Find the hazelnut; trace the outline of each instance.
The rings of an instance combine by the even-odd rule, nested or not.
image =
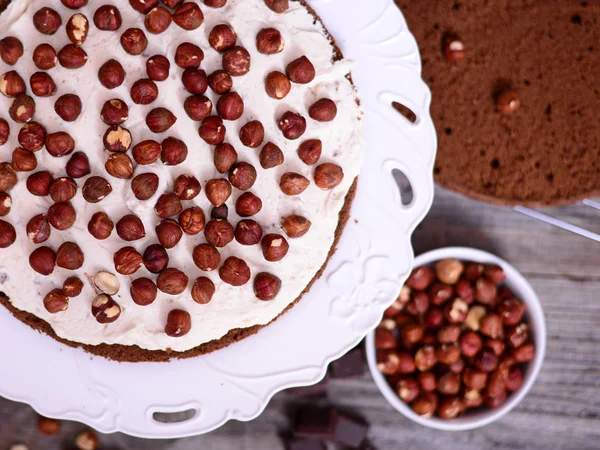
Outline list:
[[[506,277],[504,270],[500,266],[494,265],[487,265],[484,270],[484,274],[486,278],[498,285],[504,281]]]
[[[185,210],[181,213],[178,220],[181,227],[186,234],[191,235],[195,235],[199,233],[204,229],[205,225],[205,217],[203,211],[198,207],[193,207]]]
[[[122,18],[119,10],[115,7],[111,5],[103,5],[96,10],[93,19],[94,23],[99,30],[106,31],[116,31],[121,27],[122,23]]]
[[[286,97],[289,93],[291,89],[291,83],[286,75],[277,71],[275,71],[268,74],[265,80],[265,88],[267,93],[270,97],[275,99],[280,100]]]
[[[194,248],[192,255],[195,265],[199,268],[204,271],[212,271],[218,268],[220,261],[220,255],[217,249],[213,246],[209,244],[200,244]]]
[[[111,125],[107,130],[104,135],[103,139],[103,143],[106,150],[110,152],[127,152],[131,146],[132,140],[131,134],[129,130],[118,125]]]
[[[283,175],[280,180],[280,188],[284,194],[289,196],[298,195],[305,191],[308,186],[310,185],[310,181],[305,177],[299,174],[295,173],[288,172]]]
[[[481,278],[477,280],[475,287],[475,297],[477,301],[485,305],[490,305],[495,301],[497,293],[497,289],[496,285],[492,282],[484,278]]]
[[[217,207],[213,207],[211,210],[211,218],[214,219],[222,219],[227,220],[228,216],[228,208],[226,204],[224,204]]]
[[[263,232],[261,227],[256,221],[249,219],[242,220],[236,225],[235,232],[235,237],[238,242],[243,245],[255,245],[259,243],[262,237]]]
[[[309,109],[309,116],[313,119],[320,122],[330,122],[336,117],[337,113],[337,107],[335,103],[331,100],[326,98],[322,98],[312,105]]]
[[[321,156],[322,150],[322,141],[318,139],[312,139],[304,142],[299,146],[298,153],[299,157],[304,163],[308,165],[312,165],[316,164],[319,160]]]
[[[211,300],[216,290],[214,283],[210,279],[206,277],[199,277],[194,283],[192,290],[192,298],[196,303],[201,304],[208,304]]]
[[[225,5],[227,2],[227,0],[204,0],[204,2],[207,6],[215,8],[219,8],[225,6]]]
[[[502,316],[498,314],[493,313],[489,313],[480,319],[480,331],[481,333],[494,339],[501,339],[504,337]]]
[[[142,201],[150,199],[156,192],[158,188],[159,184],[159,178],[156,174],[152,173],[145,173],[137,176],[133,179],[131,185],[134,195],[137,199]]]
[[[28,190],[32,195],[39,196],[45,196],[49,194],[49,187],[53,180],[52,175],[47,171],[41,171],[33,174],[28,177],[26,184]],[[11,166],[7,166],[6,174],[3,178],[3,170],[2,164],[8,164],[6,163],[0,163],[0,190],[6,191],[11,189],[16,183],[16,175]],[[6,184],[11,181],[10,175],[14,173],[14,184]],[[7,172],[9,168],[11,172]]]
[[[462,353],[467,357],[472,357],[476,355],[482,347],[482,341],[478,333],[472,332],[468,332],[463,335],[460,340],[460,344]]]
[[[475,263],[470,263],[466,265],[464,272],[464,277],[467,281],[476,282],[479,278],[483,276],[484,271],[485,267],[483,264]]]
[[[12,159],[11,164],[14,170],[18,172],[31,171],[36,169],[37,165],[37,160],[35,154],[32,152],[19,147],[17,147],[12,154]]]
[[[41,33],[45,35],[53,35],[58,30],[62,23],[61,17],[59,13],[53,9],[48,7],[43,7],[34,13],[33,18],[33,23],[36,29]]]
[[[471,304],[474,300],[475,296],[475,292],[470,282],[466,280],[462,279],[456,283],[455,288],[456,294],[467,304]]]
[[[56,255],[56,265],[62,268],[69,270],[76,270],[80,268],[83,264],[84,260],[84,255],[80,247],[76,244],[72,242],[64,242],[58,249]]]
[[[401,326],[400,332],[404,346],[410,348],[422,340],[424,334],[424,330],[422,326],[414,322],[408,322]]]
[[[443,419],[452,419],[460,415],[464,411],[465,407],[461,399],[457,397],[448,397],[441,399],[438,408],[438,415]]]
[[[45,144],[47,152],[55,157],[61,157],[69,154],[73,152],[75,145],[75,143],[73,139],[68,133],[60,131],[60,132],[51,133],[46,136]]]
[[[167,30],[171,24],[172,18],[170,11],[160,6],[156,7],[149,11],[145,18],[145,26],[148,31],[153,34],[160,34]]]
[[[262,202],[260,198],[250,192],[246,192],[237,199],[235,207],[237,214],[243,217],[250,217],[258,213],[262,208]]]
[[[412,297],[406,306],[406,310],[410,315],[418,316],[424,314],[428,310],[430,301],[428,295],[422,292],[416,292],[410,297]]]
[[[131,247],[124,247],[116,252],[113,259],[116,271],[120,274],[125,275],[131,275],[137,272],[141,268],[143,264],[143,260],[142,256],[137,252],[135,248]]]
[[[513,348],[517,348],[524,344],[528,340],[529,334],[527,325],[523,323],[515,327],[512,327],[507,330],[507,341],[509,345]]]
[[[152,304],[155,300],[157,296],[158,291],[157,287],[151,279],[147,278],[139,278],[132,281],[130,288],[130,293],[133,300],[136,304],[142,306],[146,306]]]
[[[123,48],[128,54],[135,55],[139,55],[143,53],[146,49],[148,45],[148,41],[146,36],[142,29],[136,28],[130,28],[121,35],[120,41]]]
[[[506,388],[506,379],[508,378],[509,368],[500,366],[496,369],[489,375],[488,384],[486,391],[486,395],[490,397],[496,397],[503,394]]]
[[[54,251],[50,248],[45,246],[36,248],[30,255],[29,260],[30,265],[34,270],[42,275],[47,276],[53,273],[56,263],[56,256]]]
[[[455,373],[449,372],[440,377],[438,381],[438,392],[445,395],[455,395],[459,392],[460,386],[460,378]]]
[[[501,316],[503,320],[504,325],[508,326],[517,325],[521,320],[525,312],[525,305],[515,298],[511,297],[502,301],[498,307],[497,311]],[[13,165],[14,168],[14,162]]]
[[[163,246],[157,244],[153,244],[146,248],[143,255],[143,263],[148,271],[155,274],[160,272],[167,268],[169,261],[168,253]]]
[[[223,70],[218,70],[208,75],[208,84],[211,89],[217,94],[224,94],[230,91],[233,85],[233,81],[231,77],[228,73]]]
[[[3,74],[0,78],[0,93],[7,97],[11,98],[15,98],[24,93],[26,89],[25,81],[21,77],[16,71],[10,71]]]
[[[8,123],[5,119],[0,119],[0,145],[4,145],[8,140],[10,136],[10,127]]]
[[[128,119],[129,109],[126,103],[119,99],[112,99],[105,102],[101,110],[100,116],[103,122],[108,125],[120,125]]]
[[[232,76],[243,76],[249,72],[251,64],[251,58],[249,52],[244,48],[240,46],[236,46],[226,51],[223,55],[222,62],[224,70]]]
[[[16,231],[13,225],[3,220],[0,220],[0,248],[6,248],[10,246],[15,242],[16,238]]]
[[[146,72],[149,78],[154,81],[165,81],[169,77],[170,69],[170,63],[168,59],[164,56],[160,55],[154,55],[147,60],[146,65]]]
[[[201,191],[201,186],[199,181],[192,175],[187,174],[183,174],[178,176],[174,183],[174,191],[177,196],[182,200],[191,200],[198,196]]]
[[[49,189],[49,193],[51,197],[54,202],[66,202],[72,199],[76,195],[77,191],[77,185],[73,179],[66,177],[62,177],[53,181],[50,185]]]
[[[6,193],[2,192],[0,192],[0,216],[5,216],[9,214],[12,206],[12,199],[10,195]]]
[[[483,317],[487,314],[485,307],[481,306],[474,306],[469,309],[464,323],[467,328],[474,331],[478,331],[480,328],[480,322]]]
[[[228,257],[219,270],[219,276],[224,282],[233,286],[241,286],[246,284],[250,280],[251,274],[250,269],[246,263],[243,260],[236,257]]]
[[[110,155],[105,164],[105,168],[108,173],[112,176],[116,178],[125,179],[129,179],[133,177],[133,163],[131,159],[127,154],[123,153],[115,153]]]
[[[377,354],[377,367],[380,372],[386,375],[393,375],[397,373],[399,368],[400,360],[398,356],[395,352],[391,351],[378,351]]]
[[[130,90],[130,94],[133,101],[137,104],[145,105],[153,103],[157,99],[159,92],[158,86],[156,84],[152,79],[140,79],[133,84]]]
[[[89,29],[89,22],[87,18],[84,14],[78,13],[70,17],[67,23],[66,28],[66,34],[70,41],[74,44],[80,45],[84,43],[87,37]]]
[[[523,372],[517,367],[513,367],[510,371],[506,380],[506,389],[510,392],[514,392],[518,390],[522,387],[523,381]]]
[[[210,116],[203,120],[201,125],[199,129],[199,134],[202,139],[207,143],[211,145],[215,145],[219,144],[223,142],[225,137],[226,129],[221,118],[217,116]]]
[[[118,87],[123,83],[125,76],[125,71],[121,63],[114,59],[110,59],[101,66],[98,72],[98,77],[100,82],[105,88],[110,89],[114,89]]]
[[[26,123],[31,121],[35,113],[36,107],[35,100],[34,102],[33,98],[25,94],[21,94],[15,98],[9,110],[9,114],[12,119],[16,122],[21,123]]]
[[[41,433],[48,436],[52,436],[58,433],[60,429],[60,423],[58,420],[41,416],[38,419],[38,428]]]
[[[316,185],[320,188],[324,190],[330,190],[336,187],[342,182],[344,175],[343,171],[341,167],[335,164],[329,163],[324,163],[315,168],[314,179]]]
[[[278,294],[280,290],[281,286],[281,280],[276,276],[272,274],[264,272],[260,272],[262,273],[257,274],[254,280],[254,290],[256,297],[261,300],[266,301],[273,300]]]
[[[389,350],[395,349],[398,343],[396,338],[392,330],[385,329],[387,328],[378,327],[375,331],[375,345],[376,349],[391,349]]]
[[[104,294],[100,294],[92,301],[92,314],[100,324],[106,324],[111,323],[117,320],[121,313],[121,307],[108,295]],[[78,442],[80,440],[80,436],[77,437]],[[88,447],[79,447],[83,449]]]
[[[233,146],[227,143],[221,143],[216,146],[214,152],[214,156],[213,158],[215,167],[219,173],[224,173],[230,170],[233,165],[237,162],[238,155]]]
[[[163,292],[170,295],[178,295],[184,292],[187,287],[189,280],[187,276],[180,270],[173,268],[167,268],[160,273],[157,279],[157,287]]]
[[[260,153],[259,158],[260,163],[262,168],[267,169],[274,168],[284,163],[284,157],[283,153],[279,147],[271,142],[268,142],[263,148]]]
[[[189,69],[185,69],[182,75],[182,82],[185,89],[189,92],[193,94],[203,94],[207,91],[208,87],[208,78],[205,71],[201,69],[187,68]]]
[[[265,0],[266,7],[267,6],[273,11],[277,13],[281,13],[286,12],[289,8],[289,0]]]
[[[232,191],[231,184],[227,180],[223,179],[212,179],[207,182],[205,188],[206,195],[211,204],[218,207],[224,204],[231,195]]]
[[[456,284],[459,280],[464,270],[464,265],[459,261],[455,259],[446,259],[440,261],[435,264],[435,271],[437,276],[440,281],[446,284],[452,285]]]
[[[55,67],[58,61],[57,53],[53,47],[50,44],[44,43],[37,46],[34,50],[32,57],[34,63],[36,67],[42,70],[48,70]]]
[[[208,40],[211,47],[217,51],[222,53],[231,49],[235,46],[237,38],[236,32],[230,25],[226,24],[218,24],[213,28],[209,34]]]
[[[307,84],[314,80],[316,73],[314,66],[311,62],[306,56],[303,56],[291,62],[290,62],[286,68],[286,75],[292,82],[300,84]]]
[[[32,91],[36,96],[41,97],[47,97],[51,96],[55,94],[57,89],[56,85],[51,76],[45,72],[35,72],[30,78],[30,84]]]
[[[53,204],[49,207],[47,215],[48,222],[56,229],[62,231],[68,229],[75,223],[76,217],[76,212],[71,203],[67,202],[61,202]]]
[[[67,44],[59,51],[57,56],[59,62],[64,68],[69,69],[78,69],[82,67],[87,63],[88,57],[87,53],[80,47],[74,44]]]
[[[512,355],[517,363],[523,363],[531,361],[535,356],[535,350],[532,344],[528,343],[521,346],[518,348],[512,350]]]
[[[162,149],[161,154],[161,158],[162,162],[166,165],[177,165],[182,163],[186,160],[188,153],[188,148],[186,144],[181,140],[173,137],[169,137],[163,140],[161,145]]]
[[[416,368],[413,356],[407,352],[398,352],[397,354],[399,361],[397,372],[401,374],[406,374],[414,372]]]
[[[75,277],[68,277],[63,284],[63,291],[67,297],[77,297],[81,292],[83,288],[83,282],[79,278]]]
[[[501,356],[504,351],[505,347],[505,343],[503,341],[496,339],[489,339],[485,341],[485,346],[486,348],[490,348],[497,356]]]
[[[286,239],[282,236],[278,234],[267,234],[262,238],[261,244],[263,255],[266,260],[272,262],[279,261],[285,257],[289,249],[289,245]]]
[[[212,109],[213,104],[211,100],[203,95],[193,95],[186,98],[184,102],[184,108],[187,114],[192,120],[197,121],[201,121],[210,116]]]
[[[182,4],[173,12],[172,17],[173,22],[183,29],[188,31],[196,29],[200,27],[204,20],[204,16],[199,6],[193,2],[186,2]]]
[[[306,129],[306,119],[299,114],[287,111],[282,116],[278,124],[279,128],[282,132],[285,138],[290,140],[294,140],[299,138],[305,133]]]
[[[146,117],[146,124],[149,129],[153,132],[158,134],[163,133],[170,129],[174,125],[177,120],[177,117],[167,109],[163,107],[159,107],[154,109],[150,111]]]
[[[23,55],[24,51],[22,42],[17,38],[12,36],[8,36],[0,40],[0,56],[3,61],[4,62],[9,65],[14,65]]]
[[[129,0],[129,4],[137,11],[145,15],[159,4],[159,0]]]
[[[80,99],[78,95],[72,94],[65,94],[57,99],[55,103],[55,111],[64,121],[68,122],[72,122],[76,120],[81,113],[82,109],[82,104]]]
[[[440,309],[436,307],[432,307],[426,312],[425,317],[425,327],[431,329],[436,329],[441,327],[443,323],[444,319],[443,313]]]
[[[114,228],[114,224],[107,214],[103,212],[96,212],[91,218],[88,224],[88,230],[90,234],[99,240],[104,240],[108,238],[111,234]]]
[[[449,33],[444,37],[443,44],[443,51],[445,58],[448,62],[456,63],[462,61],[466,56],[465,47],[462,41],[458,35],[454,33]]]
[[[513,90],[509,89],[499,93],[496,99],[496,108],[501,114],[505,115],[509,115],[515,112],[520,106],[520,99],[517,93]]]
[[[469,390],[464,393],[463,397],[463,401],[465,408],[476,408],[480,406],[483,402],[483,398],[480,392],[476,390]]]
[[[54,289],[44,297],[43,302],[45,308],[49,313],[54,314],[64,311],[68,309],[69,301],[63,290],[59,289]]]
[[[220,97],[217,103],[217,111],[220,117],[224,120],[229,120],[231,121],[239,119],[242,115],[244,111],[244,103],[240,95],[236,92],[228,92]]]
[[[205,231],[205,237],[208,243],[216,247],[222,248],[229,244],[234,239],[234,230],[232,225],[225,220],[219,219],[213,219],[206,224]]]
[[[431,372],[422,372],[417,375],[418,381],[420,386],[423,391],[430,392],[435,390],[437,386],[437,382],[435,374]]]
[[[309,230],[312,224],[309,220],[304,217],[297,215],[292,215],[282,220],[282,226],[285,232],[289,238],[298,238],[304,236]]]
[[[162,218],[166,218],[174,216],[179,214],[183,210],[181,202],[179,198],[176,194],[172,193],[165,193],[159,197],[154,208],[155,212],[158,216]]]
[[[167,320],[165,327],[165,332],[168,336],[177,338],[188,334],[191,329],[191,317],[189,313],[185,311],[179,309],[175,309],[170,311],[168,315]]]
[[[82,189],[82,193],[85,200],[90,203],[97,203],[104,199],[108,195],[112,192],[112,187],[109,182],[105,179],[101,177],[97,176],[92,176],[86,180]]]
[[[82,432],[76,437],[75,444],[78,450],[98,450],[98,440],[96,434],[91,430],[87,430]],[[74,1],[70,0],[68,1]]]
[[[0,162],[0,191],[8,191],[16,185],[18,181],[17,175],[11,164],[7,162]],[[28,182],[28,189],[29,187],[29,180]]]
[[[439,362],[447,365],[451,365],[457,362],[460,358],[460,350],[457,344],[444,344],[436,349],[436,356]]]
[[[234,164],[230,170],[228,178],[231,184],[238,189],[243,190],[247,190],[251,188],[254,184],[256,180],[257,176],[257,172],[253,165],[246,162],[239,162]]]
[[[161,154],[162,150],[161,145],[157,142],[153,140],[145,140],[133,146],[132,154],[134,158],[137,163],[143,165],[147,165],[152,164],[157,161]]]
[[[257,50],[261,53],[269,55],[279,53],[284,49],[285,45],[285,41],[281,35],[279,31],[273,28],[266,28],[259,31],[256,38],[256,42]]]
[[[475,367],[484,372],[491,372],[497,367],[498,363],[498,357],[492,349],[484,348],[476,357],[474,361]]]
[[[204,54],[201,48],[196,45],[189,42],[184,42],[177,47],[175,55],[175,61],[178,66],[185,69],[188,68],[193,68],[198,69],[204,58]]]
[[[246,123],[240,130],[239,136],[241,142],[246,146],[252,148],[256,148],[260,146],[264,140],[264,136],[265,132],[264,128],[261,122],[256,120]]]
[[[486,387],[487,383],[488,373],[480,371],[470,368],[466,368],[463,374],[463,381],[465,385],[470,389],[476,390],[480,390]]]
[[[40,150],[44,145],[46,137],[46,131],[43,126],[36,122],[29,122],[23,126],[19,132],[18,137],[19,144],[25,149],[34,152]]]
[[[457,298],[452,301],[447,303],[444,308],[444,315],[448,322],[453,324],[460,323],[464,322],[467,317],[469,308],[466,302],[464,302],[461,298]]]
[[[132,214],[130,214],[125,216],[118,221],[116,225],[116,229],[118,236],[122,239],[126,241],[133,241],[141,239],[145,237],[146,235],[144,226],[140,218]]]

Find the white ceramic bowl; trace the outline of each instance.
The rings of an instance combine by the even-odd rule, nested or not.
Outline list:
[[[542,366],[546,348],[546,329],[544,316],[539,299],[529,283],[513,266],[495,255],[476,249],[461,247],[449,247],[427,252],[414,259],[414,267],[430,265],[439,260],[449,258],[454,258],[465,261],[496,264],[502,267],[506,273],[506,279],[504,284],[514,292],[516,297],[523,301],[526,306],[526,315],[536,353],[535,358],[528,364],[521,389],[509,396],[507,402],[501,407],[495,410],[482,408],[468,412],[463,416],[453,419],[447,420],[436,417],[423,417],[416,414],[405,402],[401,400],[376,367],[376,352],[374,344],[374,330],[367,335],[366,349],[369,368],[378,388],[391,405],[406,417],[422,425],[442,430],[453,431],[467,430],[485,426],[502,417],[515,407],[526,395],[532,386]]]

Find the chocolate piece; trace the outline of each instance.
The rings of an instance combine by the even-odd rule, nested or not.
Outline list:
[[[365,371],[365,360],[362,347],[357,347],[339,359],[331,363],[329,367],[329,372],[332,378],[343,378],[360,377],[364,375]]]
[[[324,378],[316,384],[309,386],[305,386],[287,389],[285,392],[298,397],[323,397],[327,396],[327,388],[328,374],[326,374]]]
[[[326,450],[326,446],[324,442],[318,440],[307,438],[299,438],[295,439],[291,439],[286,442],[286,450]]]
[[[342,414],[333,408],[320,408],[308,406],[299,410],[296,418],[294,436],[320,439],[333,442],[353,448],[357,448],[365,439],[369,426],[362,422]]]

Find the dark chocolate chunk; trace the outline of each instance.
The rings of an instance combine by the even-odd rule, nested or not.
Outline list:
[[[320,439],[333,442],[353,448],[358,448],[365,438],[369,427],[363,422],[344,415],[333,408],[320,408],[308,406],[300,409],[297,414],[295,426],[294,435],[298,437],[306,437],[316,439]]]
[[[360,377],[364,375],[365,369],[365,360],[362,348],[358,347],[348,353],[339,359],[331,363],[329,367],[329,372],[332,378],[341,378]]]

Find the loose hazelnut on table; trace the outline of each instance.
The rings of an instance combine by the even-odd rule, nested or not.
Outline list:
[[[54,107],[56,112],[64,121],[68,122],[72,122],[76,120],[81,113],[82,109],[82,104],[80,99],[78,95],[72,94],[65,94],[57,99]]]
[[[129,179],[133,177],[134,168],[133,167],[133,163],[131,159],[127,154],[123,153],[114,153],[110,155],[105,164],[105,168],[108,173],[112,176],[116,178],[123,179]]]
[[[209,244],[200,244],[194,248],[192,255],[195,265],[200,269],[204,271],[212,271],[218,268],[221,259],[218,250],[213,246]]]
[[[133,9],[145,15],[159,4],[159,0],[129,0],[129,3]]]
[[[130,293],[133,300],[136,304],[142,306],[146,306],[152,304],[155,300],[157,296],[158,290],[156,286],[153,281],[148,278],[139,278],[132,281],[130,288]]]
[[[446,61],[450,62],[455,63],[459,62],[465,59],[466,55],[465,47],[463,42],[460,38],[456,33],[448,33],[443,40],[443,51]]]
[[[295,173],[287,172],[281,177],[280,182],[280,188],[284,194],[289,196],[298,195],[305,191],[308,187],[310,185],[310,181],[305,177],[299,174]]]
[[[144,201],[150,199],[156,192],[158,188],[159,182],[159,178],[156,174],[152,173],[146,173],[136,176],[132,181],[132,190],[136,199]]]
[[[92,301],[92,314],[100,324],[108,324],[117,320],[121,313],[121,307],[116,303],[112,297],[106,294],[100,294]]]
[[[72,199],[76,195],[77,191],[77,185],[73,179],[66,177],[62,177],[55,180],[50,184],[49,191],[50,196],[54,202],[66,202]]]
[[[252,193],[246,192],[237,199],[235,207],[237,214],[243,217],[249,217],[253,216],[259,212],[262,208],[262,203],[261,199]]]
[[[62,23],[61,17],[59,13],[53,9],[48,7],[43,7],[34,13],[33,18],[33,23],[35,28],[41,33],[45,35],[53,35],[58,30]]]
[[[148,45],[148,41],[146,36],[142,29],[136,28],[128,28],[121,36],[120,41],[123,48],[128,54],[133,55],[139,55],[143,53],[146,49]]]
[[[193,68],[198,69],[204,58],[204,53],[201,48],[194,44],[189,42],[184,42],[177,47],[175,55],[175,61],[178,66],[184,69],[189,68]]]
[[[49,194],[49,188],[53,180],[51,173],[47,171],[41,171],[30,175],[26,182],[26,187],[31,194],[37,196],[45,196]],[[2,164],[9,164],[7,163],[0,163],[0,190],[7,191],[11,189],[16,183],[16,174],[10,165],[4,167],[10,168],[10,172],[6,171],[4,177]],[[14,175],[14,184],[10,177],[11,173]]]
[[[23,55],[24,51],[22,42],[17,38],[12,36],[8,36],[0,40],[0,56],[3,61],[4,62],[9,65],[14,65]]]
[[[236,92],[228,92],[220,97],[217,103],[217,112],[222,119],[231,121],[239,119],[242,115],[244,111],[244,103],[240,95]]]
[[[305,235],[309,231],[312,224],[309,220],[304,217],[297,215],[292,215],[282,220],[282,227],[289,238],[299,238]]]
[[[88,230],[90,234],[99,240],[103,240],[109,238],[114,228],[114,224],[107,214],[103,212],[96,212],[91,218],[88,224]]]
[[[11,164],[13,168],[16,172],[25,172],[35,170],[37,166],[37,160],[35,154],[32,152],[19,147],[17,147],[12,154],[12,159]]]
[[[219,173],[224,173],[230,170],[231,168],[237,161],[238,154],[237,153],[232,145],[227,143],[221,143],[216,146],[214,152],[213,159],[215,167]]]
[[[12,199],[10,195],[4,192],[0,192],[0,217],[5,216],[9,214],[12,206]]]
[[[56,66],[58,59],[56,51],[51,45],[46,43],[42,43],[35,48],[33,52],[32,58],[34,63],[36,67],[42,70],[48,70]]]
[[[216,290],[214,283],[209,278],[205,277],[199,277],[194,283],[191,294],[194,301],[199,304],[208,304],[211,300]]]
[[[36,104],[33,98],[25,94],[21,94],[15,98],[12,104],[9,109],[9,115],[15,122],[20,123],[26,123],[31,121],[35,113],[36,109]]]
[[[305,118],[299,114],[288,111],[283,114],[278,123],[279,128],[282,132],[285,138],[291,140],[295,140],[301,137],[305,133],[307,125]]]
[[[97,176],[92,176],[87,179],[82,189],[82,193],[85,200],[90,203],[97,203],[101,201],[108,195],[112,192],[112,187],[109,182],[105,179],[101,177]]]
[[[168,254],[165,249],[165,248],[157,244],[153,244],[146,248],[143,255],[143,262],[147,270],[152,273],[159,273],[165,269],[168,265],[169,259]]]
[[[156,84],[152,79],[142,79],[135,81],[130,90],[130,94],[133,101],[137,104],[145,105],[153,103],[157,99],[159,92],[158,86]]]
[[[18,179],[17,175],[10,162],[0,162],[0,191],[8,191],[14,187],[18,183]]]
[[[259,157],[260,164],[263,169],[270,169],[281,165],[284,161],[284,156],[282,151],[278,146],[271,142],[267,142],[261,151]]]
[[[246,74],[250,71],[251,59],[249,52],[244,48],[240,46],[236,46],[226,51],[223,55],[222,62],[224,70],[232,76],[242,76]]]
[[[87,63],[88,57],[87,53],[80,47],[74,44],[67,44],[59,51],[57,56],[59,62],[64,68],[69,69],[78,69],[82,67]]]
[[[264,127],[260,121],[255,120],[247,123],[243,126],[240,130],[239,136],[242,143],[246,146],[252,148],[257,148],[263,143],[264,139],[265,132]]]
[[[206,195],[211,204],[217,207],[223,205],[228,199],[231,196],[232,190],[231,184],[225,179],[212,179],[207,182],[205,188]]]
[[[217,145],[223,142],[226,134],[226,129],[221,118],[217,116],[210,116],[203,120],[201,125],[199,128],[199,134],[202,139],[207,143],[211,145]]]
[[[120,125],[128,119],[129,109],[126,103],[119,99],[112,99],[105,102],[102,108],[100,113],[100,117],[103,122],[108,125]]]
[[[174,191],[177,196],[182,200],[191,200],[198,196],[201,191],[201,187],[200,183],[197,178],[192,175],[188,174],[182,174],[175,179],[174,186]]]
[[[316,73],[314,66],[311,62],[306,56],[303,56],[291,62],[290,62],[286,68],[286,74],[289,79],[293,82],[299,84],[307,84],[314,80]]]
[[[179,198],[176,194],[172,193],[165,193],[159,197],[156,203],[154,210],[157,215],[162,218],[168,218],[177,215],[181,212],[183,208],[181,202]]]
[[[52,314],[56,314],[64,311],[68,309],[69,299],[61,289],[54,289],[46,295],[43,300],[44,307],[48,312]]]
[[[45,246],[36,248],[30,255],[29,261],[31,268],[40,274],[46,276],[52,274],[56,265],[56,253],[50,248]]]
[[[168,336],[177,338],[188,334],[191,329],[191,317],[189,313],[185,311],[178,309],[174,309],[169,312],[165,328],[165,332]]]
[[[182,163],[186,160],[188,153],[188,148],[186,144],[181,140],[173,137],[169,137],[162,141],[161,146],[162,149],[161,154],[161,158],[162,162],[166,165],[177,165]]]
[[[0,220],[0,248],[7,248],[15,242],[16,238],[16,231],[13,225],[3,220]]]
[[[67,297],[71,297],[71,298],[79,296],[82,291],[83,287],[83,282],[77,277],[73,276],[66,279],[63,285],[63,291]]]
[[[167,268],[160,273],[157,279],[157,287],[163,292],[170,295],[178,295],[184,292],[188,285],[189,279],[183,272],[175,268]]]
[[[172,17],[170,11],[165,8],[158,6],[149,11],[146,16],[144,21],[147,31],[153,34],[160,34],[168,29],[172,21]]]
[[[115,7],[111,5],[103,5],[96,10],[93,19],[94,23],[99,30],[106,31],[116,31],[121,27],[122,23],[122,18],[119,10]]]
[[[63,231],[70,228],[75,222],[76,218],[76,212],[70,202],[60,202],[54,204],[50,206],[48,210],[47,217],[49,222],[54,228],[58,230]]]
[[[100,68],[98,72],[98,78],[100,82],[105,88],[110,89],[114,89],[122,84],[124,80],[125,76],[125,71],[123,67],[120,62],[114,59],[110,59],[103,64]]]
[[[157,237],[160,243],[164,248],[168,249],[173,248],[178,244],[181,239],[183,235],[183,231],[180,225],[175,220],[171,219],[165,219],[158,223],[155,229]]]
[[[131,275],[137,272],[141,268],[143,264],[143,260],[142,255],[139,254],[135,248],[131,247],[124,247],[116,252],[113,259],[114,261],[115,269],[119,274],[126,275]]]
[[[239,258],[233,256],[226,259],[219,270],[219,277],[226,283],[236,287],[244,285],[250,280],[251,272],[246,262]]]
[[[45,435],[50,436],[57,434],[60,429],[60,423],[58,420],[41,416],[39,416],[38,421],[38,427],[39,431]]]
[[[22,127],[18,135],[18,143],[25,149],[34,152],[39,151],[44,146],[47,134],[45,128],[40,124],[36,122],[29,122]]]
[[[289,8],[289,0],[265,0],[266,7],[267,6],[273,11],[277,13],[281,13],[286,12]]]
[[[268,261],[273,262],[279,261],[284,258],[287,254],[289,249],[289,245],[287,241],[284,237],[279,234],[272,233],[264,236],[261,242],[262,249],[264,258]]]
[[[323,190],[330,190],[334,188],[339,185],[342,181],[344,176],[343,169],[339,166],[335,164],[329,163],[324,163],[315,168],[314,179],[316,185]]]
[[[236,32],[230,25],[226,24],[218,24],[213,28],[209,34],[208,40],[211,47],[217,51],[221,53],[231,49],[235,46],[237,38]]]
[[[285,48],[285,41],[278,30],[274,28],[264,28],[258,32],[256,39],[256,46],[258,51],[263,54],[270,55],[274,54],[279,53]]]
[[[133,241],[138,240],[144,238],[146,234],[144,226],[140,218],[133,214],[128,214],[123,217],[117,222],[116,227],[116,231],[120,238],[126,241]]]
[[[199,6],[193,2],[184,2],[173,12],[172,17],[173,22],[183,29],[188,31],[196,29],[200,27],[204,20],[204,16]]]
[[[268,74],[265,80],[265,89],[268,95],[273,99],[280,100],[286,97],[289,93],[291,89],[291,83],[288,77],[284,74],[277,71],[275,71]]]
[[[205,217],[203,211],[198,207],[193,207],[185,210],[181,213],[178,220],[181,227],[186,234],[191,235],[195,235],[199,233],[204,229],[205,225]]]
[[[74,44],[80,45],[84,43],[87,37],[89,29],[89,22],[87,18],[84,14],[78,13],[70,17],[66,25],[66,34],[70,41]]]
[[[174,125],[177,120],[177,117],[167,109],[163,107],[159,107],[154,109],[150,111],[146,117],[146,124],[149,129],[153,132],[158,134],[163,133],[167,131]]]
[[[4,73],[0,78],[0,91],[5,97],[14,98],[24,93],[26,89],[25,81],[21,77],[15,70]]]
[[[226,71],[222,70],[217,70],[208,76],[208,83],[210,88],[217,94],[224,94],[228,92],[232,89],[233,85],[233,81],[230,75]]]
[[[241,244],[246,246],[255,245],[259,243],[261,239],[263,234],[262,227],[255,221],[250,219],[240,220],[236,226],[235,231],[235,237],[237,241]]]
[[[234,238],[234,228],[230,223],[222,219],[213,219],[206,224],[205,231],[205,237],[208,243],[216,247],[222,248],[229,244]]]

